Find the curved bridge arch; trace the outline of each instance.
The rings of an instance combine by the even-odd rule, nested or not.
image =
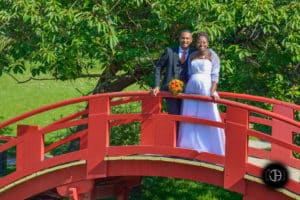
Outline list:
[[[187,179],[208,183],[243,194],[245,199],[265,199],[266,193],[273,199],[300,199],[300,193],[299,181],[291,178],[285,188],[276,190],[265,187],[260,178],[262,167],[249,162],[249,156],[261,159],[279,161],[290,167],[300,169],[300,161],[292,156],[287,157],[282,155],[291,155],[292,151],[300,153],[300,148],[289,139],[293,133],[300,133],[300,122],[294,119],[294,113],[300,111],[300,106],[266,98],[240,94],[226,93],[220,93],[222,98],[215,101],[226,107],[226,111],[222,114],[223,122],[215,122],[207,120],[166,114],[161,111],[162,97],[199,99],[205,101],[212,101],[209,97],[185,95],[172,96],[166,93],[161,93],[156,97],[150,96],[148,92],[120,92],[103,94],[73,99],[44,107],[19,116],[1,124],[0,129],[24,119],[53,109],[81,102],[88,102],[89,108],[67,116],[44,127],[34,126],[19,126],[17,136],[11,138],[2,136],[0,139],[8,141],[0,147],[0,152],[16,146],[16,171],[0,179],[0,198],[23,199],[55,187],[59,194],[76,198],[95,198],[95,182],[103,181],[112,183],[104,189],[99,188],[97,193],[110,191],[116,195],[125,196],[126,192],[122,188],[137,185],[139,176],[163,176]],[[225,129],[226,137],[226,157],[206,153],[199,153],[192,150],[176,148],[176,140],[175,127],[176,121],[186,121],[220,127]],[[141,127],[140,144],[127,146],[109,146],[109,131],[110,127],[131,122],[139,122]],[[87,128],[47,146],[44,143],[44,136],[50,132],[78,125],[87,125]],[[45,153],[76,138],[80,140],[80,148],[76,151],[45,159]],[[112,114],[110,107],[135,101],[139,101],[141,105],[141,113]],[[273,143],[271,151],[266,151],[249,146],[248,136],[254,136]],[[244,99],[251,101],[268,103],[273,106],[273,112],[231,100]],[[271,136],[249,128],[250,123],[256,123],[271,126],[273,130]],[[280,131],[288,132],[283,137]],[[111,181],[110,177],[120,177]],[[164,135],[158,132],[164,129]],[[41,178],[47,181],[40,182]],[[57,178],[60,173],[61,180]],[[82,118],[86,114],[88,118]]]

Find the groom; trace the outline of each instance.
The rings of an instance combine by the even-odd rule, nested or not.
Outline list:
[[[179,46],[175,47],[167,47],[162,55],[158,61],[156,65],[155,73],[154,86],[150,93],[155,96],[156,96],[160,90],[159,86],[160,84],[161,77],[163,74],[163,78],[161,90],[164,91],[168,91],[168,83],[173,79],[179,79],[186,83],[188,79],[188,68],[187,61],[189,56],[193,50],[189,48],[193,40],[191,31],[187,30],[183,30],[180,34],[179,39]],[[179,115],[181,106],[181,99],[171,98],[166,98],[167,112],[170,114],[175,114]]]

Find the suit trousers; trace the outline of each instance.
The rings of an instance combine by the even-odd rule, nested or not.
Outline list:
[[[181,99],[171,98],[166,98],[166,102],[167,110],[168,114],[180,115],[181,113],[181,107],[182,101]],[[179,122],[176,122],[176,140],[178,137],[178,132],[179,126]]]
[[[181,105],[182,101],[181,99],[171,98],[166,98],[167,113],[168,112],[170,114],[180,115],[181,111]]]

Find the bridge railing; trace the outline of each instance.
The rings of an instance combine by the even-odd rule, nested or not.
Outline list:
[[[240,94],[224,92],[220,92],[220,96],[223,98],[227,98],[233,100],[241,100],[245,103],[253,104],[257,103],[261,103],[261,108],[268,108],[268,111],[279,114],[283,116],[299,122],[300,120],[300,105],[290,103],[264,97],[257,96],[245,94]],[[275,118],[270,117],[267,115],[258,115],[258,113],[253,112],[249,115],[250,126],[254,124],[259,126],[263,126],[263,128],[269,130],[266,134],[285,142],[291,144],[295,144],[296,136],[299,141],[300,139],[300,128],[296,126],[292,126]],[[249,155],[265,159],[280,161],[282,162],[288,160],[293,167],[300,168],[300,155],[295,152],[290,149],[285,148],[281,147],[276,144],[269,143],[269,149],[261,149],[249,147]]]
[[[134,153],[150,153],[200,159],[210,162],[214,162],[224,164],[224,187],[235,191],[239,191],[243,190],[243,184],[238,184],[243,181],[245,173],[253,173],[257,175],[258,171],[256,167],[251,167],[248,162],[248,150],[249,136],[253,136],[269,142],[283,149],[300,153],[300,148],[291,141],[286,141],[272,135],[269,135],[250,129],[250,122],[259,122],[264,121],[251,116],[251,113],[255,113],[265,116],[269,119],[272,119],[272,123],[267,122],[272,126],[272,131],[276,130],[276,123],[280,122],[282,126],[287,127],[294,132],[299,132],[300,123],[294,119],[281,114],[276,108],[273,112],[245,104],[221,98],[214,101],[226,107],[225,115],[222,122],[215,122],[208,120],[182,116],[170,115],[162,112],[162,99],[166,97],[186,99],[186,98],[207,101],[213,101],[208,97],[204,97],[196,95],[183,95],[173,96],[167,93],[161,93],[156,97],[150,96],[148,92],[123,92],[118,93],[110,93],[78,98],[50,105],[24,114],[0,124],[0,129],[24,119],[50,110],[81,102],[88,102],[88,108],[60,119],[44,127],[34,126],[19,126],[16,138],[10,138],[8,142],[0,146],[0,153],[16,145],[16,168],[15,172],[0,180],[0,188],[14,181],[27,176],[39,170],[76,160],[87,160],[87,175],[90,177],[106,177],[106,162],[99,162],[104,160],[106,156],[133,154]],[[185,121],[210,125],[220,127],[225,129],[226,137],[226,157],[203,153],[204,156],[199,155],[197,152],[180,148],[176,148],[176,121]],[[113,147],[109,145],[110,131],[110,127],[130,122],[137,121],[141,123],[141,127],[140,144],[133,146],[125,147],[119,146]],[[87,128],[45,147],[44,137],[47,133],[61,129],[85,124]],[[53,158],[45,159],[45,154],[57,147],[65,144],[77,138],[80,138],[80,147],[78,151],[57,156]],[[141,108],[139,113],[111,114],[111,106],[132,102],[135,101],[141,101]],[[290,167],[294,165],[290,159],[286,159],[282,162]],[[229,97],[229,94],[220,93],[221,97]],[[292,107],[293,113],[298,107]],[[300,188],[299,186],[292,185],[292,187]],[[235,94],[230,98],[236,98]],[[116,98],[122,98],[118,100],[113,100]],[[280,105],[287,106],[282,103]]]

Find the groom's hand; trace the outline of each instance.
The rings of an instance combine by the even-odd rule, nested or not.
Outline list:
[[[157,87],[156,87],[151,90],[151,94],[152,96],[156,96],[159,92],[159,88]]]

